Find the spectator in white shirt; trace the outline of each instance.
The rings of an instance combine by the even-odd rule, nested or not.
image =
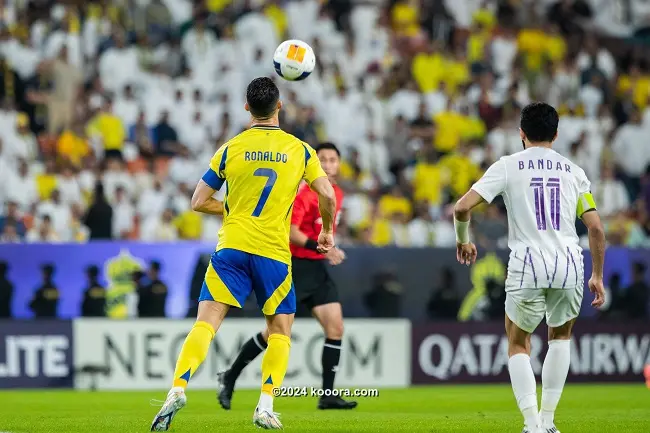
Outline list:
[[[123,96],[116,98],[113,104],[113,114],[120,118],[120,119],[127,128],[136,123],[139,114],[141,110],[139,104],[134,95],[132,84],[128,84],[124,87]]]
[[[580,89],[578,96],[579,101],[581,102],[585,112],[586,117],[591,118],[597,117],[600,107],[604,100],[604,95],[602,89],[602,80],[600,75],[595,73],[591,75],[591,80]]]
[[[435,247],[442,248],[448,248],[456,245],[456,236],[454,226],[452,222],[453,210],[453,206],[449,206],[446,210],[443,218],[434,223],[435,239]]]
[[[207,127],[203,121],[202,111],[195,111],[192,120],[186,123],[180,129],[180,140],[187,149],[191,155],[195,157],[204,153],[204,149],[208,147],[209,136]]]
[[[587,35],[584,42],[582,51],[578,54],[577,61],[578,68],[582,71],[592,68],[596,68],[600,70],[610,79],[614,78],[616,71],[616,63],[610,52],[605,48],[599,45],[598,42],[593,35]]]
[[[204,165],[199,161],[205,161],[205,159],[191,159],[186,155],[180,154],[171,159],[168,169],[168,176],[171,181],[177,184],[188,181],[188,179],[198,179],[202,176],[205,169]]]
[[[136,52],[134,48],[125,46],[125,35],[121,32],[116,32],[113,37],[115,42],[115,46],[105,51],[101,56],[99,62],[99,73],[103,84],[106,89],[116,94],[123,89],[126,84],[139,82],[141,73]]]
[[[409,123],[416,119],[418,115],[418,110],[422,96],[418,92],[416,83],[413,81],[409,81],[408,85],[404,88],[399,90],[393,94],[389,100],[389,111],[392,118],[402,115]]]
[[[597,204],[599,214],[606,218],[612,217],[622,211],[626,211],[630,205],[628,194],[624,184],[619,180],[615,178],[614,168],[610,165],[606,165],[602,168],[601,177],[593,182],[592,191],[594,199]]]
[[[25,113],[17,113],[15,128],[9,130],[5,130],[4,137],[6,138],[5,143],[5,151],[2,155],[6,155],[6,160],[14,165],[20,159],[28,161],[34,161],[37,157],[39,153],[38,145],[35,137],[33,133],[30,129],[29,118]]]
[[[144,220],[148,220],[150,219],[157,220],[167,207],[168,206],[169,196],[163,187],[163,185],[160,179],[156,179],[154,182],[153,188],[144,191],[139,200],[137,210],[138,215]]]
[[[2,233],[0,235],[0,244],[12,244],[21,243],[21,239],[17,231],[17,227],[15,223],[9,222],[10,223],[5,223],[2,229]]]
[[[365,135],[366,129],[360,129],[364,126],[361,121],[360,110],[361,101],[351,92],[344,87],[340,87],[337,93],[327,98],[323,116],[327,136],[329,140],[336,143],[341,149],[342,154],[347,154],[347,148]]]
[[[57,178],[57,187],[60,193],[61,200],[65,205],[82,204],[81,188],[73,170],[71,166],[66,165],[62,170],[60,175]]]
[[[8,176],[6,188],[6,194],[8,199],[10,199],[19,204],[20,210],[24,212],[29,211],[32,205],[36,203],[38,199],[38,197],[35,180],[29,173],[29,167],[24,160],[19,163],[18,169],[18,173],[12,173]]]
[[[383,185],[388,185],[392,183],[393,179],[389,169],[390,164],[388,150],[383,140],[377,137],[374,131],[369,131],[364,139],[357,142],[356,146],[359,156],[358,160],[362,170],[363,171],[375,174],[379,178]]]
[[[491,44],[490,49],[492,60],[492,65],[495,72],[499,75],[504,75],[509,73],[517,56],[517,42],[515,33],[507,29],[499,35],[495,36]]]
[[[26,236],[26,241],[29,243],[52,243],[61,241],[61,238],[54,227],[51,217],[48,215],[43,215],[40,221],[36,226],[29,230]]]
[[[206,27],[205,15],[200,15],[195,18],[192,28],[183,36],[181,44],[181,49],[187,60],[189,68],[196,74],[210,78],[215,70],[216,64],[215,56],[217,44],[217,38],[213,31]]]
[[[41,219],[48,215],[51,218],[52,226],[59,236],[63,236],[68,230],[71,218],[71,213],[70,206],[67,204],[62,202],[60,192],[56,189],[51,192],[50,199],[38,204],[36,208],[36,216]]]
[[[128,172],[127,172],[124,164],[119,160],[112,158],[107,161],[106,165],[106,169],[102,176],[102,181],[106,198],[110,203],[115,197],[116,189],[121,186],[126,192],[127,196],[132,197],[134,194],[134,187],[132,179]]]
[[[642,125],[639,111],[635,109],[632,114],[629,122],[623,125],[617,130],[612,146],[615,156],[615,160],[620,169],[622,169],[626,186],[632,197],[636,197],[639,191],[640,185],[640,178],[644,173],[650,161],[650,147],[648,144],[648,134]]]
[[[428,247],[434,245],[435,235],[433,222],[430,214],[428,205],[426,203],[416,206],[415,213],[415,218],[408,223],[408,231],[410,240],[409,243],[411,247]]]
[[[129,233],[133,230],[134,226],[135,211],[134,207],[130,202],[126,195],[124,188],[118,187],[115,192],[115,199],[112,204],[113,212],[113,218],[112,222],[113,226],[112,230],[114,239],[124,239],[128,237]]]
[[[163,213],[155,218],[150,218],[143,223],[142,234],[142,240],[150,242],[166,242],[178,240],[178,233],[176,228],[173,224],[173,213],[171,209],[165,209]]]

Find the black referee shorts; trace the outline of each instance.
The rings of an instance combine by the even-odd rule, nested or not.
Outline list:
[[[297,311],[296,315],[300,317],[306,317],[311,316],[311,310],[317,306],[335,302],[339,302],[338,290],[327,269],[325,260],[316,260],[292,257],[292,276],[297,299]]]

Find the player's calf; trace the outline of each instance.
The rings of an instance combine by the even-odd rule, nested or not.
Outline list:
[[[525,427],[523,431],[529,431],[532,433],[537,433],[540,423],[538,411],[536,389],[536,382],[533,370],[530,361],[530,333],[520,328],[506,316],[506,332],[509,343],[509,354],[508,369],[514,394],[519,408],[524,418]]]
[[[560,327],[549,327],[549,347],[543,364],[542,375],[542,393],[540,417],[541,421],[541,425],[546,433],[559,433],[554,423],[555,412],[561,397],[568,373],[570,364],[570,340],[572,328],[576,319],[572,319]]]

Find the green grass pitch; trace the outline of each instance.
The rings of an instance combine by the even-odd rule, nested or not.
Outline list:
[[[423,432],[436,433],[459,432],[484,433],[520,433],[522,421],[514,401],[509,385],[461,386],[416,387],[399,390],[380,390],[378,397],[359,399],[359,408],[349,411],[317,411],[315,397],[276,398],[275,410],[281,413],[286,432]],[[146,432],[157,410],[149,402],[151,398],[162,399],[166,392],[5,391],[0,391],[0,432],[23,433],[58,432],[81,433],[117,433]],[[630,385],[570,385],[566,388],[556,418],[558,428],[564,433],[650,433],[650,390],[641,383]],[[224,411],[219,407],[213,392],[190,390],[188,392],[188,405],[178,414],[170,431],[182,433],[187,432],[216,433],[258,431],[251,423],[252,413],[258,397],[258,391],[235,391],[232,411]]]

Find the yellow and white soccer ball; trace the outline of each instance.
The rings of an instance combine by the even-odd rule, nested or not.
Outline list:
[[[303,80],[309,76],[313,71],[315,67],[315,55],[312,48],[306,43],[300,40],[288,40],[281,43],[276,50],[273,57],[274,66],[278,75],[288,81],[298,81]]]

